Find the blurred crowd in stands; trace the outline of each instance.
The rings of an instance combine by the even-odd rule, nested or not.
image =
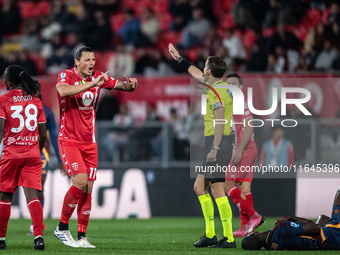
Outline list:
[[[29,1],[1,0],[0,30],[1,40],[0,72],[9,64],[21,64],[31,75],[54,74],[73,65],[73,55],[76,48],[82,45],[90,46],[96,51],[97,69],[110,71],[110,75],[119,77],[123,75],[140,74],[151,76],[173,75],[184,71],[167,54],[168,43],[174,43],[182,54],[202,69],[208,55],[214,55],[222,57],[228,65],[228,71],[235,71],[281,73],[287,72],[294,73],[314,70],[327,72],[340,69],[340,2],[332,0],[152,0],[113,0]]]
[[[203,140],[203,117],[200,113],[200,109],[194,106],[194,104],[188,104],[188,112],[185,118],[180,118],[176,108],[169,108],[169,119],[163,119],[158,115],[155,103],[146,104],[146,113],[145,120],[141,121],[134,119],[130,113],[128,103],[120,103],[115,94],[115,91],[103,91],[104,95],[99,102],[96,119],[99,121],[110,121],[113,125],[109,128],[101,129],[98,133],[104,134],[98,143],[103,150],[103,160],[118,162],[131,160],[135,161],[139,160],[143,161],[152,159],[155,160],[162,160],[163,144],[166,139],[163,135],[169,135],[170,143],[165,147],[173,149],[170,153],[171,159],[180,160],[190,160],[190,142],[193,146]],[[170,129],[167,134],[163,134],[163,124],[169,124]]]

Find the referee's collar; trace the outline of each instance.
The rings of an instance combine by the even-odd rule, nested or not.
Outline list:
[[[221,78],[221,79],[214,82],[211,86],[214,87],[215,85],[223,82],[223,78]]]

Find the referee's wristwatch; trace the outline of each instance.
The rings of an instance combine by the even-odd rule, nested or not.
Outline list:
[[[217,145],[212,144],[211,149],[220,150],[220,147],[216,146]]]

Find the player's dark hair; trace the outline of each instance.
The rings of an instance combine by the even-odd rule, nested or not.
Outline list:
[[[260,250],[262,246],[260,241],[254,236],[250,235],[243,238],[241,245],[244,250]]]
[[[214,56],[210,56],[209,58],[208,56],[208,66],[207,66],[211,71],[212,76],[216,78],[222,78],[226,71],[227,67],[227,66],[224,60],[219,57]]]
[[[14,85],[20,85],[20,86],[26,93],[31,95],[35,95],[40,89],[36,84],[32,78],[21,66],[15,65],[9,65],[5,70],[4,75],[7,81],[8,82]]]
[[[237,78],[240,85],[243,85],[243,79],[236,73],[230,73],[232,74],[228,74],[226,78],[229,79],[227,78],[232,78],[233,77]]]
[[[77,59],[79,61],[81,59],[83,51],[84,52],[94,52],[91,48],[86,46],[83,46],[81,47],[75,52],[74,59]]]

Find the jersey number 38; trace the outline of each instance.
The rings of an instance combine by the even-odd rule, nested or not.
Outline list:
[[[11,116],[14,119],[18,118],[20,122],[19,127],[13,127],[11,128],[11,132],[16,133],[18,133],[22,131],[25,126],[29,131],[33,131],[36,129],[37,125],[37,118],[38,110],[35,104],[30,104],[28,105],[27,105],[24,111],[24,113],[22,113],[23,109],[23,105],[17,105],[11,106],[11,110],[14,111]],[[24,117],[24,115],[26,117],[26,121]]]

